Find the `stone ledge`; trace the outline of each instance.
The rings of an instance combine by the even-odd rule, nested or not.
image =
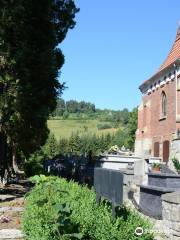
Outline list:
[[[177,190],[174,188],[161,187],[152,185],[140,185],[141,189],[146,189],[154,191],[161,192],[162,194],[165,193],[171,193]]]
[[[23,212],[24,208],[22,207],[0,207],[0,213],[5,212]]]
[[[180,191],[176,192],[168,193],[162,195],[162,200],[168,202],[178,204],[180,204]]]
[[[1,230],[0,231],[0,240],[5,239],[22,239],[23,237],[23,235],[21,231],[16,229],[3,229]]]
[[[164,178],[180,178],[180,174],[177,174],[173,173],[175,174],[163,173],[159,172],[161,173],[155,173],[151,172],[147,174],[149,175],[147,176],[151,176],[159,178],[159,177]]]
[[[14,200],[15,196],[13,195],[4,194],[0,194],[0,202],[3,201],[1,202],[5,201],[9,201]]]

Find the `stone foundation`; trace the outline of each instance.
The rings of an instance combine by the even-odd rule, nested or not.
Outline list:
[[[163,195],[162,198],[162,215],[165,228],[166,226],[167,231],[166,232],[169,240],[179,240],[180,238],[180,192],[174,192],[172,193],[168,193]]]

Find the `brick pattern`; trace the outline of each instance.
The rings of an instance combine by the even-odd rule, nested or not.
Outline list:
[[[154,155],[154,143],[159,141],[160,147],[160,155],[162,158],[163,154],[162,145],[164,141],[172,141],[173,136],[176,132],[176,111],[175,92],[176,94],[175,80],[171,82],[156,90],[149,95],[144,95],[142,99],[142,103],[139,109],[138,114],[138,130],[136,134],[136,140],[140,140],[143,141],[143,139],[152,139],[152,145],[150,151]],[[162,95],[163,91],[166,95],[167,99],[167,114],[165,118],[162,118],[161,113],[162,115]]]
[[[140,154],[144,154],[144,150],[148,151],[151,155],[154,155],[154,146],[156,142],[156,148],[159,149],[159,155],[166,160],[169,153],[170,144],[172,140],[175,136],[179,128],[180,132],[180,76],[178,76],[177,87],[176,86],[176,81],[175,77],[172,81],[167,82],[156,89],[150,94],[145,94],[142,99],[142,102],[138,110],[138,128],[136,132],[136,148],[135,152]],[[168,56],[157,72],[158,73],[165,69],[179,58],[180,58],[180,24],[179,26],[175,41],[170,52]],[[166,95],[167,99],[167,112],[166,116],[162,116],[162,95],[163,91]],[[157,143],[159,145],[157,148]],[[148,81],[146,81],[149,85]]]

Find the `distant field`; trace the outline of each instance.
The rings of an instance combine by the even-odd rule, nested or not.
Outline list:
[[[83,135],[84,134],[95,134],[100,135],[108,133],[114,133],[118,130],[114,128],[108,129],[98,130],[97,125],[99,123],[101,123],[97,120],[48,120],[48,126],[50,130],[55,136],[57,139],[64,138],[68,138],[70,137],[72,133],[78,133]]]

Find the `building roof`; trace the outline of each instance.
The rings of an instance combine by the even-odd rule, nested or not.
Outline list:
[[[166,59],[160,67],[158,71],[161,71],[162,70],[174,62],[179,58],[180,58],[180,23],[179,26],[177,33],[176,38],[171,50]]]
[[[178,60],[180,59],[180,23],[179,21],[179,25],[175,40],[173,44],[172,48],[169,53],[167,57],[156,73],[149,79],[142,83],[140,87],[141,92],[144,87],[145,87],[157,77],[163,73],[165,69],[169,67]]]

